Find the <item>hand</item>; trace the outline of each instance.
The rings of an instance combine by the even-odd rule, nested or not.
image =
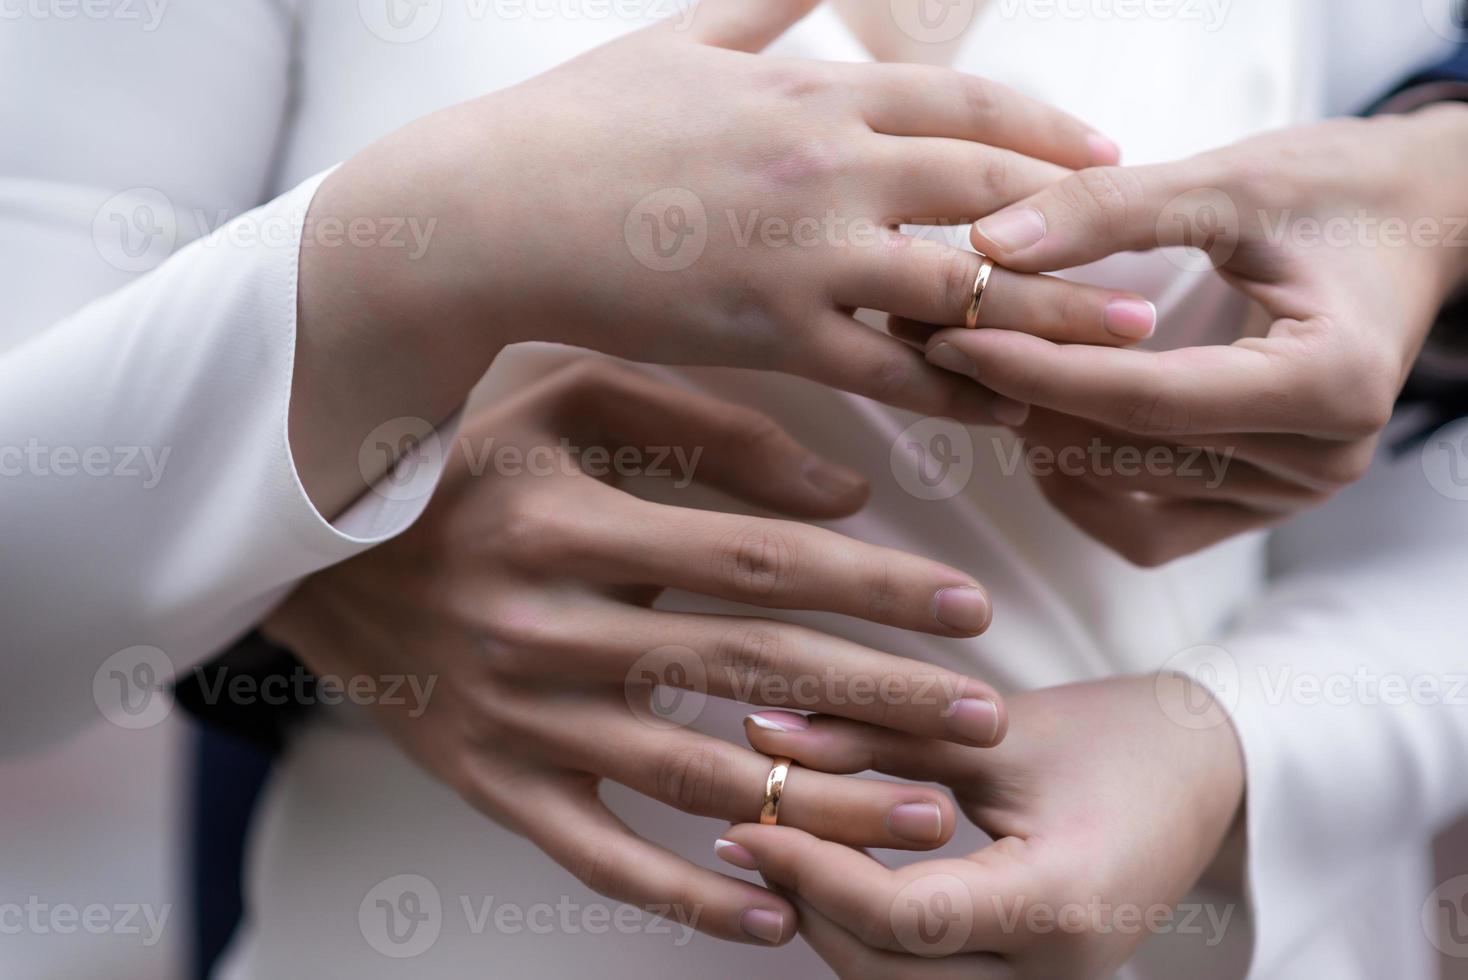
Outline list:
[[[838,517],[860,508],[867,490],[860,477],[808,453],[762,414],[672,388],[598,361],[561,370],[469,423],[426,515],[400,538],[305,581],[265,628],[318,672],[348,677],[406,675],[434,685],[427,705],[377,705],[379,721],[409,754],[485,814],[526,836],[596,891],[637,905],[671,905],[686,924],[725,938],[777,944],[793,936],[795,917],[787,902],[755,886],[700,868],[636,836],[599,802],[597,784],[605,777],[687,812],[735,821],[759,816],[770,759],[675,724],[689,719],[651,709],[655,683],[719,697],[823,710],[931,738],[985,746],[1001,739],[1006,721],[997,694],[979,681],[775,620],[653,611],[651,602],[668,586],[774,609],[822,610],[946,637],[981,633],[991,617],[987,596],[969,576],[934,562],[872,546],[806,524],[649,504],[587,474],[626,453],[673,447],[693,475],[750,503],[809,518]],[[941,791],[811,772],[792,778],[781,811],[793,825],[855,845],[930,849],[951,836],[957,817]],[[475,477],[473,461],[502,464]]]
[[[293,422],[309,440],[296,455],[305,461],[341,457],[352,495],[364,490],[351,446],[385,417],[445,418],[502,346],[525,339],[564,342],[646,362],[719,365],[783,371],[929,415],[988,421],[992,396],[926,364],[920,353],[852,319],[862,306],[940,325],[962,324],[980,260],[973,253],[896,233],[898,223],[964,223],[1043,188],[1075,168],[1115,160],[1116,149],[1064,114],[986,81],[932,66],[814,63],[754,55],[813,6],[815,0],[706,0],[690,16],[629,35],[519,85],[426,117],[366,149],[325,180],[310,210],[313,222],[391,215],[437,222],[424,256],[383,248],[318,248],[303,252],[301,275],[302,358],[331,367],[358,361],[341,383],[293,400]],[[1105,329],[1112,291],[1003,272],[985,312],[989,322],[1092,343],[1127,342]]]
[[[745,725],[752,746],[829,774],[872,770],[950,785],[964,813],[996,842],[964,859],[923,861],[893,870],[849,847],[792,827],[748,825],[732,828],[718,854],[792,894],[799,910],[802,934],[841,978],[1023,978],[1080,980],[1112,976],[1148,934],[1139,924],[1166,927],[1166,915],[1209,865],[1241,807],[1243,761],[1232,729],[1209,695],[1186,678],[1169,676],[1108,679],[1010,697],[1011,732],[1001,747],[979,751],[830,717],[763,711],[763,724]]]
[[[1153,566],[1318,503],[1362,475],[1436,314],[1451,290],[1465,279],[1468,210],[1461,201],[1468,178],[1468,108],[1454,105],[1409,116],[1337,121],[1270,134],[1172,165],[1086,169],[975,225],[973,244],[1005,265],[1031,272],[1077,266],[1119,251],[1178,245],[1204,246],[1222,275],[1270,315],[1268,336],[1243,338],[1231,345],[1149,352],[1066,345],[1008,330],[940,331],[928,340],[929,360],[962,371],[999,394],[1036,406],[1019,435],[1051,450],[1102,446],[1106,461],[1123,449],[1133,457],[1128,467],[1086,465],[1040,478],[1043,491],[1078,526],[1136,563]]]

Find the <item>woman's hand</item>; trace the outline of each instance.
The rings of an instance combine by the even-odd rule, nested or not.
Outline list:
[[[350,449],[381,420],[399,416],[444,419],[503,345],[528,339],[564,342],[646,362],[737,366],[787,372],[925,414],[987,422],[993,397],[925,363],[919,352],[852,319],[853,309],[870,308],[938,325],[962,324],[980,261],[970,252],[897,233],[898,223],[955,224],[990,213],[1084,166],[1115,161],[1117,151],[1080,122],[1002,87],[946,69],[911,65],[835,64],[760,56],[756,53],[812,7],[816,0],[705,0],[689,15],[621,38],[515,87],[428,116],[363,151],[324,181],[310,210],[313,223],[367,216],[413,216],[434,229],[425,254],[415,259],[400,248],[317,248],[303,252],[300,297],[303,368],[292,413],[302,465],[337,459],[346,499],[364,490]],[[1107,329],[1111,291],[1000,272],[985,322],[1095,343],[1128,342]],[[311,381],[329,374],[345,383],[322,386]]]
[[[745,730],[759,751],[792,757],[799,765],[834,774],[872,770],[950,785],[965,814],[996,841],[964,859],[922,861],[892,870],[859,851],[788,826],[743,825],[729,831],[717,852],[727,861],[761,874],[796,900],[803,935],[841,978],[1021,978],[1081,980],[1112,976],[1153,929],[1166,929],[1169,911],[1210,865],[1242,804],[1243,762],[1232,728],[1210,696],[1188,679],[1169,675],[1106,680],[1021,694],[1008,699],[1012,730],[1001,747],[979,751],[835,718],[763,711]],[[1227,911],[1217,910],[1211,921],[1223,929]]]
[[[1468,273],[1468,107],[1452,105],[1403,116],[1337,121],[1270,134],[1172,165],[1086,169],[975,225],[973,244],[1007,266],[1031,272],[1078,266],[1118,251],[1177,245],[1204,247],[1223,276],[1270,314],[1269,334],[1221,346],[1150,352],[1057,344],[1005,330],[939,331],[928,342],[929,360],[969,375],[991,390],[1037,407],[1018,432],[1029,442],[1050,448],[1101,446],[1111,461],[1124,446],[1138,466],[1081,467],[1085,472],[1042,476],[1045,494],[1080,527],[1140,565],[1159,564],[1321,501],[1362,475],[1439,309]],[[1182,466],[1194,447],[1211,452],[1213,465]]]
[[[869,545],[806,524],[651,504],[582,472],[648,463],[665,446],[698,479],[757,505],[808,518],[837,517],[860,508],[867,490],[861,478],[807,452],[767,418],[751,410],[690,394],[599,361],[559,371],[468,424],[425,517],[400,538],[306,581],[267,625],[267,631],[319,672],[345,676],[409,675],[435,681],[426,712],[379,705],[379,720],[409,754],[494,820],[525,835],[595,890],[633,904],[674,906],[683,922],[722,937],[777,944],[793,936],[795,917],[786,901],[744,882],[695,866],[634,835],[597,798],[604,777],[691,813],[738,821],[759,816],[770,759],[683,726],[706,695],[832,712],[928,738],[985,746],[1000,740],[1006,722],[997,694],[979,681],[768,618],[654,612],[650,603],[668,586],[773,609],[823,610],[944,637],[977,635],[990,621],[988,597],[970,577],[938,563]],[[927,849],[949,839],[956,823],[951,801],[938,790],[810,772],[792,777],[781,812],[792,825],[850,844]]]

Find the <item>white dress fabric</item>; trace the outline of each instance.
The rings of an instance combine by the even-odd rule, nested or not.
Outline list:
[[[383,1],[239,0],[228,4],[174,3],[153,30],[119,17],[0,25],[0,81],[39,94],[0,105],[0,241],[13,317],[0,331],[0,444],[173,448],[160,481],[6,477],[0,502],[7,557],[0,583],[11,682],[0,696],[0,744],[11,749],[93,713],[92,674],[112,651],[154,645],[182,669],[219,648],[300,577],[403,529],[417,510],[373,494],[333,524],[321,519],[299,487],[286,438],[298,228],[278,240],[242,243],[231,227],[296,228],[320,173],[382,134],[431,110],[518,82],[638,25],[625,19],[575,16],[580,6],[433,0],[417,8],[434,26],[411,43],[381,24]],[[1385,460],[1365,485],[1276,535],[1272,561],[1263,537],[1247,537],[1157,571],[1135,570],[1068,526],[1021,475],[1006,474],[1007,438],[974,429],[971,475],[940,501],[915,497],[897,439],[915,418],[792,379],[710,370],[665,373],[772,413],[808,444],[864,472],[874,483],[870,507],[835,528],[971,570],[995,597],[995,627],[979,640],[940,640],[820,615],[790,617],[879,648],[964,669],[1011,691],[1203,661],[1199,674],[1234,710],[1249,777],[1247,893],[1200,898],[1234,913],[1227,931],[1155,937],[1128,971],[1133,976],[1236,976],[1429,977],[1433,953],[1417,917],[1430,889],[1426,836],[1467,801],[1452,768],[1468,744],[1462,710],[1319,705],[1274,694],[1279,670],[1440,676],[1462,650],[1450,601],[1468,586],[1468,507],[1431,489],[1416,458]],[[221,974],[228,980],[298,976],[820,976],[823,968],[801,943],[771,952],[656,927],[595,929],[595,910],[610,907],[524,841],[482,818],[408,763],[360,714],[336,710],[301,731],[270,790],[251,849],[249,923]],[[1121,143],[1130,162],[1170,159],[1327,112],[1347,112],[1447,44],[1410,11],[1292,0],[1176,4],[1200,17],[1044,16],[1080,6],[993,2],[966,41],[955,67],[997,79],[1075,112]],[[1245,313],[1219,281],[1158,256],[1122,256],[1084,274],[1158,300],[1166,344],[1230,336]],[[433,941],[407,958],[371,917],[383,883],[403,874],[438,899]],[[720,828],[611,787],[608,800],[639,831],[705,864]],[[822,8],[777,45],[780,54],[848,60],[868,57],[834,13]],[[489,394],[539,373],[550,353],[529,347],[500,358]],[[570,908],[549,928],[497,928],[495,906]],[[698,727],[739,740],[738,707],[713,703]],[[728,605],[674,594],[668,605],[726,611]],[[234,217],[151,272],[163,253]],[[968,827],[949,852],[980,847],[984,838]]]

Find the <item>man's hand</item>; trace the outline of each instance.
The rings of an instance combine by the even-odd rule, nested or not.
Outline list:
[[[996,841],[964,859],[923,861],[893,870],[852,848],[785,826],[741,825],[728,832],[717,853],[735,865],[759,872],[799,907],[802,934],[843,980],[859,978],[1020,978],[1082,980],[1112,976],[1148,935],[1146,923],[1164,929],[1167,911],[1194,885],[1214,857],[1241,807],[1243,762],[1232,728],[1209,695],[1184,677],[1159,676],[1099,681],[1017,695],[1008,700],[1013,729],[1002,746],[979,750],[924,739],[843,719],[762,711],[745,728],[753,747],[827,773],[857,773],[868,769],[951,786],[964,813]]]
[[[1086,169],[974,225],[973,244],[1005,266],[1030,273],[1078,266],[1120,251],[1179,245],[1203,248],[1223,276],[1270,315],[1269,334],[1221,346],[1150,352],[1056,343],[1010,330],[940,330],[927,341],[929,360],[973,377],[990,390],[1036,407],[1017,431],[1030,443],[1051,448],[1100,445],[1110,454],[1125,446],[1137,458],[1202,449],[1227,468],[1222,481],[1209,466],[1162,474],[1161,467],[1042,477],[1045,494],[1081,528],[1138,564],[1157,565],[1320,502],[1362,475],[1437,312],[1468,269],[1468,106],[1444,106],[1409,116],[1337,121],[1274,133],[1175,164]]]
[[[868,489],[858,476],[806,451],[769,419],[752,410],[691,394],[598,361],[558,371],[468,423],[424,518],[402,537],[307,580],[265,628],[318,672],[346,676],[413,675],[432,695],[424,706],[378,706],[378,720],[409,754],[485,814],[528,837],[592,888],[632,904],[672,906],[687,924],[723,938],[774,944],[791,938],[796,917],[785,899],[689,863],[630,831],[598,798],[598,783],[608,778],[681,810],[732,821],[757,818],[770,759],[689,728],[706,696],[818,710],[928,738],[987,746],[1002,739],[1006,720],[997,694],[978,680],[765,617],[679,614],[650,608],[664,587],[674,587],[769,609],[819,610],[941,636],[970,636],[984,631],[991,617],[987,595],[968,575],[935,562],[867,544],[807,524],[647,503],[611,485],[632,460],[671,447],[684,473],[754,505],[805,518],[841,517],[861,507]],[[791,778],[781,811],[792,825],[849,844],[928,849],[950,838],[957,817],[941,790],[805,771]]]

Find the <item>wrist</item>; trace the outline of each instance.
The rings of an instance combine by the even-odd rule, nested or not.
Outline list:
[[[1468,284],[1468,102],[1446,101],[1427,105],[1402,118],[1410,123],[1419,137],[1406,143],[1411,154],[1413,178],[1428,197],[1428,208],[1423,213],[1442,224],[1435,251],[1442,276],[1442,303]]]

